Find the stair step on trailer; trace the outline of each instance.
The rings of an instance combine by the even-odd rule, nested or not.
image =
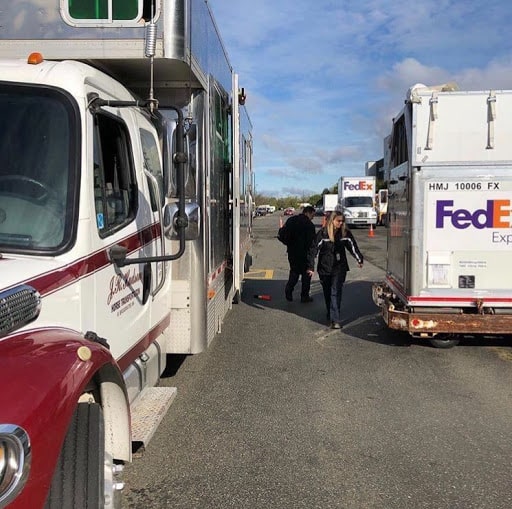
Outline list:
[[[143,390],[132,407],[132,442],[137,448],[142,447],[146,447],[163,418],[170,407],[176,395],[177,391],[176,387],[151,387]]]

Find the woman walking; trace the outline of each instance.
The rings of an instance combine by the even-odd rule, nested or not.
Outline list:
[[[346,225],[343,214],[337,210],[330,214],[326,225],[317,232],[316,242],[318,258],[317,270],[323,290],[327,313],[327,318],[331,323],[331,329],[341,329],[341,310],[342,290],[349,267],[346,255],[346,250],[355,258],[360,269],[363,265],[363,257],[352,234]]]

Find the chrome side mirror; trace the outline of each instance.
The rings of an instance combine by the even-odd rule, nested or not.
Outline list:
[[[198,240],[200,233],[200,208],[198,204],[194,202],[185,204],[185,215],[188,221],[188,225],[185,229],[185,240]],[[175,225],[178,217],[178,203],[170,203],[165,206],[163,216],[164,234],[168,240],[177,240],[178,238],[177,230]]]

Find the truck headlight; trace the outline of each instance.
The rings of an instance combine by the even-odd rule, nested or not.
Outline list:
[[[344,210],[343,213],[344,216],[347,217],[352,217],[352,215],[351,211],[347,210]]]
[[[30,467],[31,455],[30,441],[28,435],[23,428],[15,425],[7,424],[0,424],[0,506],[3,507],[11,502],[19,493],[22,489],[27,479]]]

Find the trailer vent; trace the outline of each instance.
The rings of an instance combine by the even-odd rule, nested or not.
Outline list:
[[[37,318],[40,312],[41,306],[41,301],[40,294],[33,288],[27,285],[21,285],[0,293],[0,338]]]

